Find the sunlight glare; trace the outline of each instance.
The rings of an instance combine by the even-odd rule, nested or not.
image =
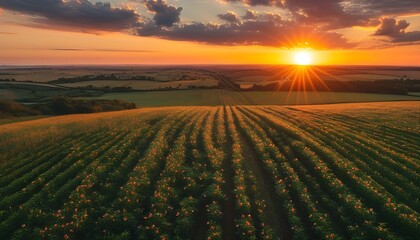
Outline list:
[[[307,51],[302,50],[295,53],[294,54],[294,63],[298,65],[310,65],[312,62],[312,57],[311,53]]]

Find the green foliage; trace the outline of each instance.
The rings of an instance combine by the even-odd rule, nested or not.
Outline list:
[[[59,115],[83,113],[94,113],[101,112],[118,111],[130,109],[135,109],[136,105],[133,103],[121,100],[78,100],[70,98],[64,97],[53,97],[48,103],[27,105],[24,105],[16,102],[0,100],[0,117],[19,116],[46,115]]]
[[[17,116],[39,115],[41,112],[30,108],[18,103],[11,101],[4,100],[0,100],[0,117]]]
[[[291,107],[182,107],[159,109],[144,109],[126,112],[115,112],[74,119],[70,116],[41,120],[35,125],[23,123],[0,127],[0,239],[105,239],[114,240],[137,239],[223,239],[229,237],[241,239],[416,239],[419,234],[419,189],[417,185],[420,169],[418,165],[420,130],[416,123],[419,110],[413,108],[417,103],[383,104],[373,112],[370,104],[353,109],[343,106]],[[82,109],[89,111],[101,103],[76,102],[72,99],[56,98],[56,108],[70,112]]]
[[[104,75],[106,74],[101,74],[99,75],[89,75],[73,77],[61,78],[59,78],[55,80],[49,81],[49,83],[56,84],[74,83],[81,82],[91,81],[100,80],[141,80],[152,81],[156,81],[155,77],[141,75],[128,77],[129,78],[120,78],[118,77],[114,74]]]
[[[129,109],[136,109],[136,104],[120,100],[108,100],[110,101],[102,100],[75,100],[70,98],[60,97],[54,97],[51,101],[51,108],[53,112],[60,115],[64,114],[85,113],[105,112],[110,111],[117,111]]]

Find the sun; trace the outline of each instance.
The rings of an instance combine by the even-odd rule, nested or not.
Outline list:
[[[304,50],[300,50],[300,51],[295,52],[293,56],[294,63],[298,65],[309,65],[311,64],[313,59],[312,58],[312,54],[308,51]]]

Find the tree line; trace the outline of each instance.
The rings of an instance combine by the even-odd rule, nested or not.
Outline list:
[[[316,80],[314,81],[285,81],[273,83],[266,85],[260,85],[254,84],[251,88],[245,89],[248,91],[318,91],[323,92],[327,91],[334,92],[352,92],[367,93],[390,94],[406,95],[409,92],[420,92],[420,80],[401,80],[397,81],[393,80],[364,81],[340,81],[334,80],[322,81]]]
[[[27,105],[8,100],[0,100],[0,117],[21,116],[44,115],[63,115],[67,114],[90,113],[126,110],[136,108],[136,104],[131,102],[120,100],[79,100],[61,96],[51,98],[49,102]]]

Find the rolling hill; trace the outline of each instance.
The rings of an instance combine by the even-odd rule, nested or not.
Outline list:
[[[417,122],[420,111],[419,102],[391,102],[302,106],[242,106],[149,108],[117,112],[62,116],[0,125],[0,234],[2,239],[34,239],[38,238],[65,239],[308,239],[416,239],[420,233],[419,218],[420,127]]]

